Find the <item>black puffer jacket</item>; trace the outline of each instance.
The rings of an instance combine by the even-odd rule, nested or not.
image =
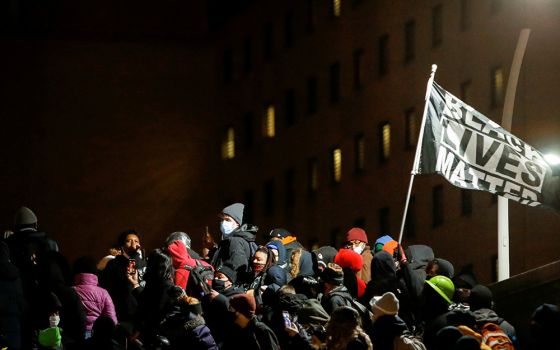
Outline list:
[[[222,265],[226,264],[232,267],[237,272],[238,278],[238,284],[241,284],[247,280],[249,271],[250,263],[253,255],[257,248],[255,241],[256,234],[258,231],[258,227],[250,224],[245,224],[238,228],[220,242],[217,249],[214,254],[211,263],[218,270]]]

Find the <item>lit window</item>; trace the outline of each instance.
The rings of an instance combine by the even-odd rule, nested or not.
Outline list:
[[[331,14],[333,18],[337,18],[340,17],[341,13],[341,0],[331,0]]]
[[[268,138],[273,138],[275,135],[275,109],[273,105],[271,105],[267,107],[264,119],[263,126],[263,135]]]
[[[381,127],[380,131],[381,149],[381,157],[382,161],[388,160],[390,156],[391,134],[391,128],[389,123],[384,123]]]
[[[222,158],[225,159],[233,159],[235,156],[235,135],[234,128],[232,127],[227,127],[224,139],[222,146]]]
[[[492,70],[491,75],[491,99],[492,107],[499,107],[503,103],[504,93],[504,80],[503,71],[501,67],[497,67]]]
[[[342,156],[341,149],[339,148],[335,148],[332,152],[332,179],[334,183],[339,183],[341,182],[342,172]]]
[[[415,110],[412,108],[405,112],[405,132],[406,142],[405,149],[412,149],[416,146],[418,134],[418,123],[417,116]]]
[[[318,187],[318,163],[316,158],[311,158],[308,162],[308,192],[311,196],[312,195],[317,191]]]
[[[365,137],[362,135],[358,135],[355,140],[355,171],[358,173],[362,172],[365,168]]]

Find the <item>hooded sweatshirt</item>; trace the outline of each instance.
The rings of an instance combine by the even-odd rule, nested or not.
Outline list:
[[[171,255],[173,266],[175,269],[175,284],[185,290],[189,278],[190,272],[189,270],[185,269],[185,266],[196,266],[196,260],[190,256],[187,249],[184,244],[180,241],[175,241],[168,246],[168,251]]]

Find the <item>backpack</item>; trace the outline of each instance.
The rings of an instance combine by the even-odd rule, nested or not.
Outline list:
[[[405,331],[399,336],[395,337],[393,348],[395,350],[426,350],[427,348],[423,343],[420,337],[416,336],[409,331]]]
[[[515,348],[513,345],[511,340],[504,331],[501,327],[493,323],[486,323],[480,328],[480,332],[482,337],[481,343],[486,345],[494,350],[514,350]]]
[[[342,293],[334,292],[330,295],[336,295],[344,298],[347,306],[351,307],[357,311],[360,316],[363,330],[370,335],[373,328],[373,318],[372,320],[373,315],[371,311],[362,304],[356,300],[352,298],[348,298],[348,296]]]
[[[189,295],[199,298],[211,293],[211,285],[212,281],[214,278],[214,270],[212,266],[207,264],[205,266],[200,260],[196,260],[196,266],[185,265],[184,268],[190,272],[189,277],[187,282],[186,291]]]

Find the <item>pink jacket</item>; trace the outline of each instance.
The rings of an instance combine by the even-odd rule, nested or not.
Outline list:
[[[91,331],[94,321],[100,316],[109,316],[116,324],[118,323],[113,302],[107,290],[98,286],[98,279],[96,275],[87,273],[80,273],[75,276],[75,281],[74,289],[80,297],[86,316],[86,330]]]

